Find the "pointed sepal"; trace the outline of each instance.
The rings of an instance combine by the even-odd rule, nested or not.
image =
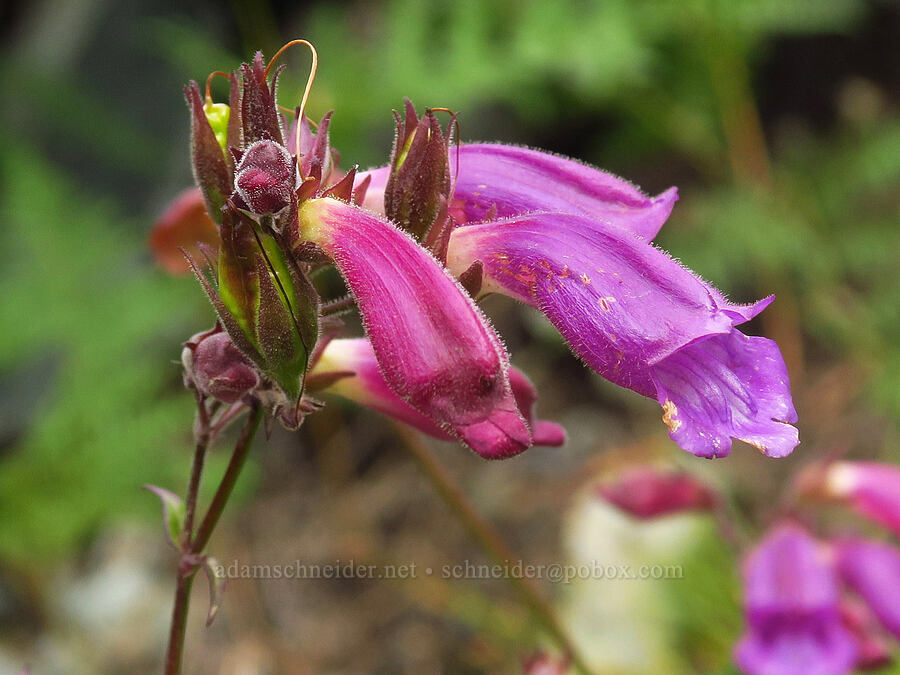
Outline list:
[[[233,179],[222,148],[210,123],[197,83],[192,81],[184,90],[191,113],[191,152],[194,177],[203,194],[210,217],[217,222],[221,222],[221,210],[232,190]]]

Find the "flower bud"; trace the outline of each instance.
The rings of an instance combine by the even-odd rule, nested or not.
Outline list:
[[[286,396],[292,401],[297,402],[301,395],[310,352],[318,336],[318,297],[310,283],[299,270],[288,266],[274,239],[269,235],[254,229],[256,225],[250,219],[231,209],[225,209],[221,230],[222,242],[218,265],[219,294],[210,293],[224,326],[240,349],[252,359],[263,373],[276,382]]]
[[[598,487],[598,495],[620,509],[639,519],[648,519],[689,510],[710,510],[715,502],[715,495],[711,488],[687,473],[666,472],[650,467],[637,467],[625,473],[612,483]]]
[[[396,113],[397,130],[392,155],[390,176],[387,182],[384,198],[385,213],[389,219],[421,242],[437,238],[437,233],[430,232],[435,226],[442,230],[445,221],[451,186],[448,155],[448,143],[431,109],[419,120],[411,103],[407,98],[405,123]]]
[[[276,85],[277,71],[270,88],[266,78],[266,69],[261,52],[256,52],[252,67],[246,63],[241,65],[241,71],[243,87],[241,97],[241,120],[243,128],[243,142],[248,145],[256,141],[266,139],[282,143],[283,139],[274,93]]]
[[[222,103],[207,103],[204,107],[204,112],[217,141],[224,152],[226,150],[228,135],[228,127],[230,116],[230,107]]]
[[[203,394],[217,399],[225,403],[235,403],[258,386],[259,377],[253,365],[234,344],[229,335],[217,327],[213,332],[200,333],[192,337],[185,345],[182,356],[188,380]]]
[[[244,153],[236,169],[235,182],[236,191],[253,213],[261,215],[278,213],[296,201],[297,176],[295,161],[284,147],[273,141],[261,140],[250,146]]]

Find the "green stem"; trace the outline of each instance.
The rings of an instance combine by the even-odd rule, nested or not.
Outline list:
[[[198,394],[198,413],[195,449],[185,504],[185,518],[181,544],[183,550],[187,546],[193,527],[200,482],[205,461],[205,456],[213,434],[210,426],[209,413],[202,398]]]
[[[191,542],[190,552],[196,554],[202,553],[212,534],[219,520],[236,483],[250,450],[252,440],[259,426],[263,416],[263,411],[259,403],[254,403],[251,408],[249,416],[237,442],[225,473],[206,514]]]
[[[186,545],[179,562],[173,611],[165,663],[165,675],[179,675],[181,669],[191,589],[201,555],[215,528],[229,498],[247,457],[255,434],[263,416],[262,408],[258,404],[254,404],[234,448],[230,462],[208,510],[195,535],[192,535],[193,519],[203,462],[210,437],[208,420],[199,433],[188,491],[185,536]]]
[[[439,494],[486,554],[499,564],[517,557],[491,525],[477,510],[444,467],[440,464],[416,434],[397,424],[398,433],[405,441],[404,446],[418,462]],[[568,657],[577,670],[586,675],[590,675],[592,671],[578,651],[559,619],[552,604],[544,595],[532,579],[510,575],[507,580],[524,604],[528,606],[547,632],[557,643],[560,648]]]
[[[169,640],[165,663],[165,675],[178,675],[181,671],[182,658],[185,638],[190,594],[195,570],[188,574],[183,573],[182,564],[179,564],[174,605],[170,629]]]

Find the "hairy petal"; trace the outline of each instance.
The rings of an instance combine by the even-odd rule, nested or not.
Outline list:
[[[614,175],[574,160],[549,153],[522,147],[497,144],[469,144],[461,147],[458,154],[450,148],[451,171],[458,169],[451,214],[459,222],[477,222],[485,220],[492,212],[501,219],[534,211],[555,211],[587,215],[627,229],[643,239],[650,240],[656,235],[668,217],[677,199],[677,191],[674,187],[651,199],[634,185]]]
[[[318,245],[335,261],[356,299],[384,379],[397,395],[483,456],[490,458],[506,457],[522,451],[531,445],[530,433],[517,408],[508,379],[508,355],[494,332],[473,302],[429,253],[389,222],[362,209],[331,198],[310,199],[300,207],[300,237]]]
[[[792,525],[782,525],[769,534],[748,557],[744,565],[744,602],[748,631],[736,646],[735,659],[742,670],[752,675],[792,675],[796,673],[840,674],[850,672],[855,662],[857,649],[853,636],[841,625],[837,579],[835,571],[821,545],[802,529]]]
[[[365,338],[333,339],[325,349],[310,374],[311,381],[321,378],[327,381],[331,380],[330,373],[337,377],[323,391],[336,394],[364,406],[401,421],[429,435],[445,440],[451,440],[452,436],[400,398],[387,384],[378,365],[371,343]],[[532,430],[534,445],[559,446],[565,442],[565,430],[553,422],[533,419],[532,411],[537,394],[525,375],[512,366],[509,371],[510,383],[519,409]]]
[[[786,371],[776,344],[762,338],[747,338],[733,328],[761,311],[772,298],[747,306],[731,304],[724,296],[660,250],[620,228],[574,214],[542,213],[459,227],[451,234],[447,262],[453,274],[460,275],[477,261],[482,265],[481,292],[499,292],[539,308],[561,333],[575,353],[604,378],[657,400],[663,405],[673,440],[689,451],[704,458],[727,455],[732,437],[747,440],[771,456],[787,455],[797,443],[796,430],[781,422],[796,421]]]
[[[657,390],[657,399],[665,411],[665,420],[670,429],[670,436],[682,447],[699,456],[714,457],[727,455],[731,447],[731,437],[738,438],[752,445],[768,456],[781,457],[788,455],[799,442],[797,429],[789,424],[798,420],[792,403],[786,367],[775,341],[760,337],[749,337],[734,329],[727,334],[716,335],[689,345],[651,367],[650,371]]]
[[[487,219],[511,217],[537,211],[550,211],[586,215],[626,229],[643,239],[652,240],[666,221],[678,197],[676,188],[670,188],[656,197],[649,197],[634,185],[616,176],[577,161],[549,153],[516,146],[496,144],[469,144],[450,148],[451,175],[456,181],[449,214],[459,223],[481,222]],[[379,213],[384,213],[384,191],[390,172],[387,166],[360,174],[360,179],[371,175],[371,183],[363,206]]]

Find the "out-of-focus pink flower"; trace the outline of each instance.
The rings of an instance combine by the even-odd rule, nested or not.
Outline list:
[[[190,273],[190,268],[184,256],[182,249],[195,258],[201,253],[197,244],[207,244],[214,248],[218,247],[219,237],[216,225],[209,216],[199,188],[188,188],[170,203],[152,228],[149,239],[150,247],[156,261],[170,274],[182,275]]]
[[[709,510],[714,506],[716,498],[712,489],[691,475],[683,472],[665,471],[651,467],[638,467],[627,471],[612,482],[598,486],[597,491],[600,497],[638,519],[648,519],[690,510]]]
[[[887,634],[867,605],[854,598],[846,597],[841,599],[840,607],[841,617],[844,624],[853,635],[858,647],[858,652],[856,668],[860,670],[878,669],[887,666],[893,660],[892,653]]]
[[[877,523],[893,531],[896,535],[900,536],[900,468],[888,464],[873,462],[857,462],[839,461],[828,466],[825,470],[823,485],[825,494],[831,497],[844,500],[859,513]]]
[[[856,662],[858,650],[855,640],[842,623],[839,608],[838,579],[826,549],[805,531],[796,525],[784,524],[769,533],[744,562],[744,601],[747,631],[736,647],[735,658],[741,669],[751,675],[796,675],[800,673],[815,673],[819,675],[838,675],[850,672]]]
[[[847,539],[836,544],[838,566],[842,577],[849,587],[861,596],[884,627],[896,637],[900,639],[900,549],[880,542],[861,539]]]

